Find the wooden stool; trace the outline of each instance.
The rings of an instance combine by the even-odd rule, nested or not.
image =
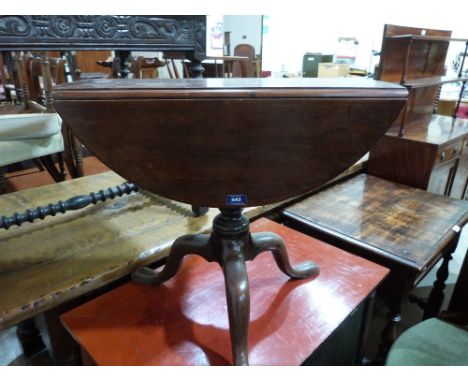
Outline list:
[[[383,331],[379,354],[379,358],[383,357],[396,337],[396,323],[401,320],[400,314],[402,304],[416,284],[425,276],[441,257],[444,259],[427,302],[419,301],[424,310],[424,319],[435,316],[439,312],[444,296],[443,291],[448,274],[448,263],[457,245],[461,229],[468,219],[468,203],[463,201],[441,196],[417,189],[391,182],[365,174],[362,174],[334,186],[286,209],[283,213],[287,220],[286,224],[346,250],[364,257],[392,269],[391,273],[382,287],[382,294],[386,296],[389,312],[387,325]]]
[[[278,269],[272,256],[267,253],[260,255],[255,261],[247,263],[252,303],[248,346],[250,364],[257,365],[340,364],[353,364],[359,357],[368,298],[388,273],[387,269],[264,218],[253,223],[250,228],[255,232],[269,231],[283,236],[292,263],[297,263],[306,260],[317,262],[321,269],[320,276],[312,282],[305,280],[292,280]],[[64,325],[81,346],[85,363],[101,365],[224,365],[232,363],[223,274],[219,266],[214,263],[207,263],[197,255],[186,258],[176,277],[158,286],[148,286],[130,282],[62,315]],[[337,347],[346,351],[335,352]]]

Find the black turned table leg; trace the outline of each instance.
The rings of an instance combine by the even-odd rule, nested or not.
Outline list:
[[[127,78],[130,72],[130,71],[128,67],[128,59],[130,58],[131,52],[126,50],[120,51],[120,50],[115,52],[116,56],[119,58],[120,62],[120,68],[119,73],[122,79],[123,78]]]
[[[398,336],[397,331],[398,325],[402,320],[401,315],[403,303],[407,297],[412,287],[414,280],[414,275],[403,269],[399,269],[398,271],[392,271],[389,278],[385,281],[385,285],[383,285],[387,299],[386,303],[388,310],[386,323],[384,328],[381,333],[380,340],[378,347],[377,353],[373,362],[374,365],[384,365],[388,352]]]
[[[58,170],[51,155],[44,156],[39,158],[40,162],[48,172],[54,180],[56,182],[60,182],[65,180],[66,176],[64,166],[64,162],[62,153],[58,153],[58,165],[59,167]]]
[[[280,236],[272,233],[261,233],[251,234],[249,230],[249,221],[242,213],[242,209],[236,208],[234,209],[221,209],[221,214],[217,215],[213,222],[213,231],[211,235],[185,235],[175,241],[167,259],[165,267],[159,272],[146,267],[137,269],[131,276],[134,281],[145,284],[159,284],[168,280],[176,274],[184,257],[188,254],[196,254],[202,256],[208,261],[215,261],[219,263],[223,270],[225,282],[233,361],[234,365],[248,365],[248,354],[247,350],[250,307],[249,287],[245,261],[252,260],[259,254],[265,251],[271,251],[280,270],[292,278],[299,279],[317,277],[319,273],[319,268],[315,263],[308,261],[302,263],[295,267],[290,264],[285,245]]]
[[[192,212],[193,212],[195,217],[199,217],[204,215],[208,212],[209,208],[207,207],[199,206],[195,205],[192,205]]]
[[[7,182],[5,176],[5,171],[1,166],[0,168],[0,195],[5,194],[7,190],[7,186],[6,184]]]
[[[16,333],[19,340],[25,357],[29,358],[35,355],[46,348],[42,338],[41,334],[35,323],[34,318],[29,318],[17,324],[17,329]]]
[[[424,308],[423,320],[425,320],[437,316],[440,312],[441,307],[443,303],[445,295],[444,294],[444,290],[446,286],[446,282],[449,275],[449,263],[452,258],[452,254],[456,249],[460,235],[459,233],[453,241],[451,245],[447,247],[443,254],[443,260],[436,274],[436,279],[434,283],[426,304]]]
[[[387,322],[381,334],[381,340],[379,344],[377,354],[373,362],[373,365],[383,365],[385,362],[388,353],[392,345],[395,341],[397,337],[397,327],[401,320],[401,309],[396,309],[387,313]]]
[[[202,65],[201,61],[197,59],[193,58],[192,57],[189,69],[189,71],[191,78],[201,78],[203,77],[203,73],[205,70]]]

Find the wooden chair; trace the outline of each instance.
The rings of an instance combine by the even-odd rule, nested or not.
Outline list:
[[[242,56],[249,57],[249,61],[237,61],[233,62],[232,73],[232,77],[257,77],[256,70],[256,62],[255,49],[252,45],[248,44],[238,44],[234,49],[234,56]]]
[[[5,101],[9,103],[13,103],[13,96],[15,87],[9,71],[4,59],[4,53],[0,53],[0,81],[1,81],[5,97]]]
[[[464,260],[448,309],[436,318],[432,318],[417,324],[402,333],[392,346],[386,361],[386,365],[391,366],[468,366],[468,355],[466,351],[468,347],[468,301],[465,296],[468,286],[468,252]]]
[[[183,55],[176,52],[165,52],[163,57],[165,61],[169,76],[172,79],[189,78],[191,77],[186,63]],[[183,73],[181,78],[176,62],[178,60],[180,60],[182,64]]]
[[[468,347],[468,331],[466,327],[468,321],[465,321],[464,326],[446,320],[442,318],[433,318],[422,322],[406,330],[396,341],[393,345],[387,358],[386,365],[389,366],[468,366],[468,358],[466,350]]]
[[[34,55],[15,52],[12,55],[18,82],[17,88],[18,98],[23,101],[19,104],[0,106],[0,166],[4,174],[6,166],[26,160],[33,159],[41,170],[45,168],[56,182],[65,180],[64,152],[67,140],[62,135],[61,119],[53,108],[51,94],[51,90],[54,83],[64,82],[64,61],[60,58],[48,58],[47,54],[43,54],[39,57]],[[67,162],[72,170],[76,166],[80,165],[80,161],[75,161],[70,157]],[[2,175],[1,188],[5,190],[4,178]],[[70,171],[71,175],[75,177],[77,172]],[[68,130],[65,126],[64,130],[66,135]],[[55,162],[55,155],[57,159],[57,166]]]
[[[87,79],[106,78],[112,75],[112,61],[110,61],[111,66],[107,64],[108,60],[111,55],[111,51],[71,51],[65,53],[68,66],[68,72],[72,80],[75,81],[82,79]]]
[[[23,88],[20,79],[18,69],[18,62],[26,68],[25,58],[18,60],[14,52],[2,52],[0,64],[2,68],[1,72],[2,74],[2,81],[5,85],[6,89],[5,90],[10,96],[10,100],[9,105],[3,104],[0,111],[0,115],[18,112],[24,112],[28,110],[23,94]],[[21,78],[21,80],[25,78],[26,74]]]
[[[50,64],[50,77],[52,81],[50,83],[48,71],[42,69],[42,64],[37,56],[33,61],[32,76],[35,82],[36,89],[40,92],[39,99],[41,96],[48,112],[55,112],[52,103],[53,103],[51,93],[52,85],[56,85],[67,82],[65,74],[65,60],[61,58],[48,57]],[[82,156],[82,146],[65,123],[62,123],[62,134],[64,141],[64,157],[67,168],[72,178],[80,177],[84,175]]]
[[[130,60],[130,71],[132,74],[134,79],[147,78],[158,78],[159,76],[158,68],[166,67],[167,62],[159,60],[158,58],[149,58],[142,56],[138,56],[134,57]]]

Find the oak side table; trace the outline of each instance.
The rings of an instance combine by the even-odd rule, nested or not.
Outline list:
[[[389,268],[391,272],[381,289],[382,295],[386,297],[389,311],[387,324],[382,333],[382,339],[378,357],[383,359],[396,337],[396,325],[401,319],[401,306],[415,285],[443,258],[432,292],[426,301],[420,303],[424,309],[424,318],[430,318],[438,314],[444,298],[445,282],[448,276],[448,265],[452,254],[456,249],[461,230],[468,220],[468,202],[446,197],[365,174],[361,174],[325,190],[285,209],[283,213],[287,225]]]

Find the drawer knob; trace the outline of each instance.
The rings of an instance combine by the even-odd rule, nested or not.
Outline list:
[[[443,160],[445,160],[446,156],[446,153],[444,152],[443,151],[440,155],[440,159]]]

